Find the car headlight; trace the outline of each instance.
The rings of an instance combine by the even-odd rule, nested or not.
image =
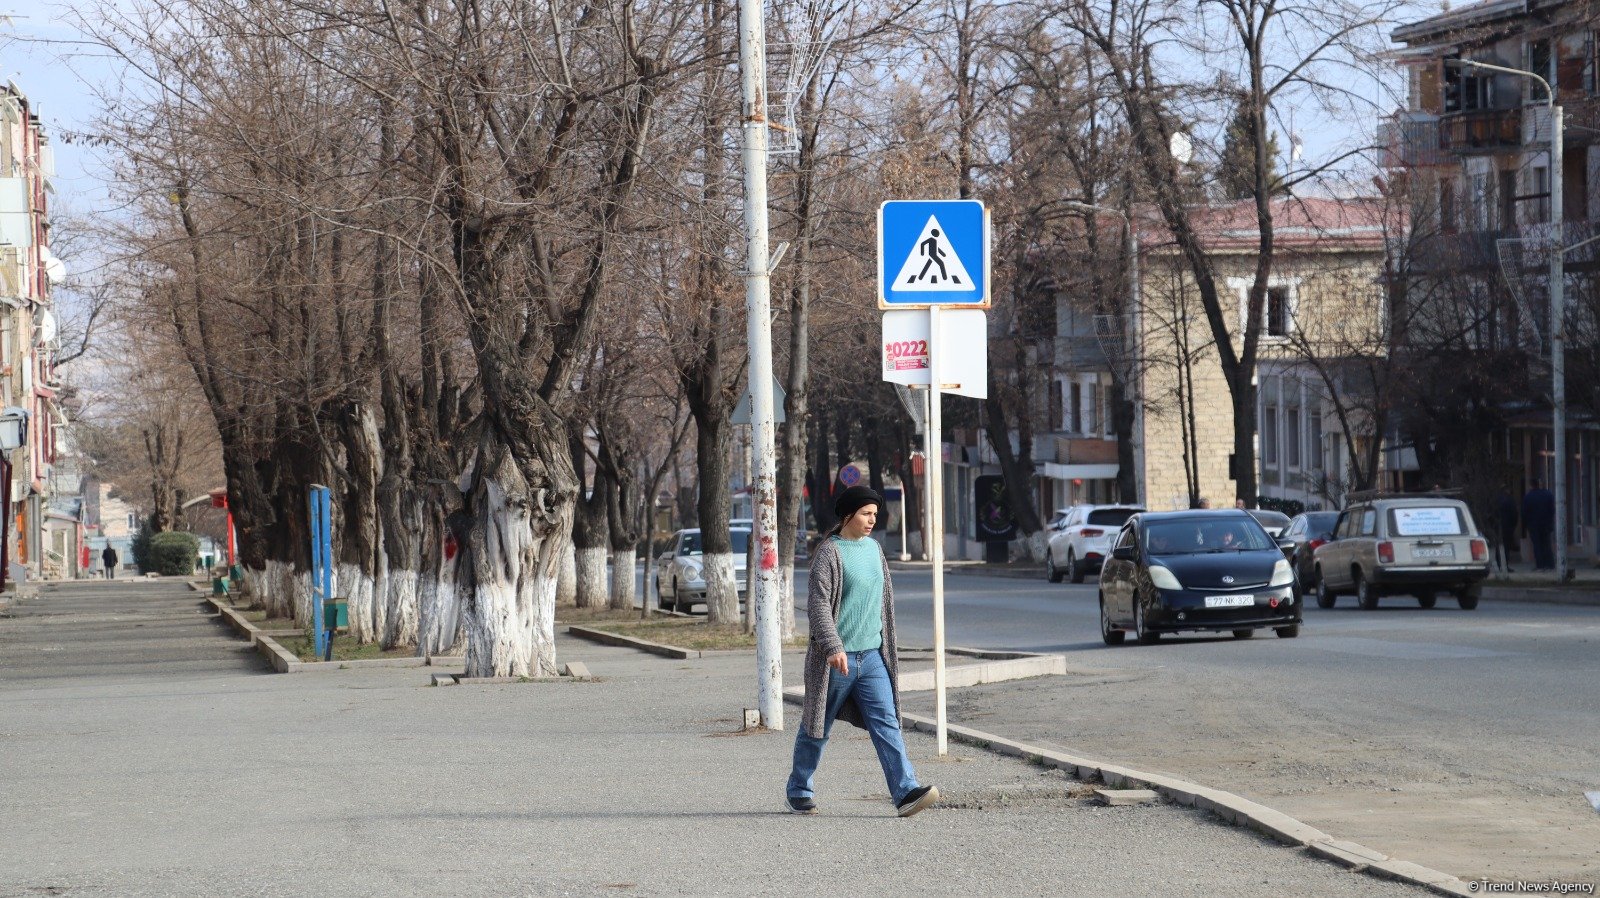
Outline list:
[[[1279,587],[1292,585],[1294,578],[1291,566],[1287,559],[1283,559],[1276,562],[1273,571],[1270,583],[1270,587]]]
[[[1159,589],[1170,590],[1182,590],[1181,584],[1171,570],[1163,566],[1151,565],[1148,570],[1152,584]]]
[[[685,562],[681,568],[686,579],[692,582],[702,580],[702,564],[694,562]]]

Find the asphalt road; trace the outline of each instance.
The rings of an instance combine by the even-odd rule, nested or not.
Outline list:
[[[962,573],[945,576],[948,644],[1062,653],[1083,673],[1061,683],[985,686],[952,703],[951,719],[1157,770],[1168,770],[1263,801],[1334,833],[1464,877],[1564,876],[1591,883],[1600,880],[1600,820],[1582,794],[1600,788],[1600,688],[1600,608],[1484,600],[1476,611],[1462,611],[1446,599],[1430,611],[1403,597],[1387,598],[1377,611],[1361,611],[1346,597],[1332,610],[1308,606],[1300,638],[1280,639],[1267,630],[1248,641],[1197,635],[1167,636],[1158,645],[1105,647],[1098,636],[1097,584],[1069,585]],[[901,644],[931,645],[931,576],[926,570],[894,573]]]

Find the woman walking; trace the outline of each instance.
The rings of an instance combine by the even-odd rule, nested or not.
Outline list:
[[[877,542],[869,538],[884,499],[866,486],[853,486],[840,493],[833,508],[841,523],[813,550],[808,601],[810,640],[805,667],[805,704],[786,790],[790,808],[796,814],[816,814],[814,775],[836,717],[868,730],[880,761],[891,797],[901,817],[908,817],[932,805],[940,795],[935,787],[918,785],[899,727],[897,662],[892,585],[887,563]]]

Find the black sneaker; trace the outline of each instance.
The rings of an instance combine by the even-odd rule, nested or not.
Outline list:
[[[813,815],[817,814],[817,807],[814,801],[810,798],[801,798],[789,797],[788,803],[792,813],[800,815]]]
[[[918,787],[907,794],[897,806],[899,817],[909,817],[933,805],[939,799],[939,793],[936,787],[930,785]]]

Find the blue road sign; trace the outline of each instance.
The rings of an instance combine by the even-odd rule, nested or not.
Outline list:
[[[940,305],[989,308],[989,222],[983,203],[977,200],[944,200],[940,201],[891,201],[883,203],[879,211],[878,232],[879,308],[912,308]]]

